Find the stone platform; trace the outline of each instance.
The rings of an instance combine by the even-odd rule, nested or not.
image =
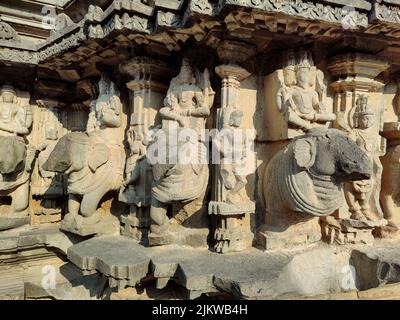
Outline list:
[[[218,254],[205,249],[196,249],[172,245],[159,247],[145,247],[130,239],[122,236],[106,236],[87,239],[60,231],[56,225],[52,227],[26,228],[2,234],[0,238],[0,299],[11,297],[15,299],[41,299],[45,298],[68,299],[190,299],[209,296],[226,296],[241,299],[308,299],[313,297],[317,299],[355,299],[368,298],[369,290],[389,291],[391,296],[400,296],[400,250],[399,242],[394,240],[377,240],[373,246],[361,245],[328,245],[321,242],[312,246],[290,251],[272,251],[264,252],[255,248],[240,253]],[[56,274],[56,285],[54,289],[42,288],[43,270],[47,266],[54,266]],[[399,284],[390,289],[387,284]]]
[[[171,280],[186,288],[189,298],[196,298],[205,293],[223,292],[239,299],[279,299],[285,295],[312,296],[370,289],[386,284],[400,281],[400,273],[396,272],[400,265],[400,249],[393,248],[393,242],[383,242],[374,247],[358,246],[329,246],[323,243],[295,251],[279,252],[263,252],[254,248],[244,253],[234,253],[222,255],[206,250],[172,246],[146,248],[127,238],[114,236],[91,239],[73,246],[68,251],[68,259],[82,270],[84,274],[89,275],[97,272],[108,277],[110,287],[120,290],[138,285],[143,279],[150,275],[157,279],[157,288],[162,289]]]

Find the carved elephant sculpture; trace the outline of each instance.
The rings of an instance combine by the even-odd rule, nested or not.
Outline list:
[[[20,226],[29,222],[28,208],[29,202],[29,183],[32,164],[37,150],[28,147],[22,137],[12,136],[0,136],[0,197],[10,197],[11,201],[7,210],[0,215],[0,230],[4,230]]]
[[[83,216],[79,218],[84,220],[89,224],[95,223],[100,219],[100,215],[97,209],[100,202],[104,195],[110,191],[119,190],[122,185],[125,154],[123,148],[109,144],[95,135],[90,136],[86,133],[80,132],[72,132],[62,137],[58,142],[49,156],[48,160],[43,165],[43,169],[47,171],[63,173],[68,176],[68,196],[69,194],[68,209],[69,213],[64,219],[64,221],[79,217],[79,213]]]
[[[265,171],[263,183],[264,185],[263,194],[266,208],[265,223],[264,229],[278,236],[285,235],[287,241],[303,232],[305,237],[316,237],[309,242],[320,240],[320,229],[318,223],[318,217],[328,216],[337,210],[343,203],[343,182],[364,179],[369,179],[372,173],[372,164],[365,151],[361,149],[345,134],[339,130],[322,127],[309,130],[307,134],[294,139],[286,148],[277,153],[268,164]]]

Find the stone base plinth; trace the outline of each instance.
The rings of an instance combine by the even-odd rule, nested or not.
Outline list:
[[[308,221],[294,225],[285,230],[277,230],[267,225],[261,226],[256,235],[256,242],[259,249],[265,250],[288,249],[311,244],[320,241],[322,236],[320,226],[318,222],[318,218],[314,218]]]
[[[1,216],[0,217],[0,231],[5,230],[21,227],[21,226],[26,225],[30,223],[30,218],[29,216],[23,217],[2,216]]]
[[[324,241],[325,241],[331,244],[334,243],[343,245],[344,244],[371,244],[374,242],[374,238],[373,234],[374,230],[383,226],[386,225],[386,220],[382,219],[377,221],[363,221],[351,219],[337,219],[332,216],[328,216],[323,219],[321,223]]]
[[[123,215],[120,217],[121,225],[120,229],[121,231],[121,235],[131,238],[138,241],[144,241],[146,244],[148,241],[148,235],[149,231],[150,221],[140,221],[139,218],[132,214],[127,215]]]
[[[167,231],[160,234],[150,233],[148,237],[148,242],[150,246],[154,246],[167,245],[173,244],[198,248],[202,247],[204,248],[208,248],[208,241],[209,230],[204,228],[200,229],[188,228],[183,227],[179,225],[172,225]]]

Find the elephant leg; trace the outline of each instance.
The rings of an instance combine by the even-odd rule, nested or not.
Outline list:
[[[77,215],[79,214],[80,204],[80,197],[76,195],[71,194],[69,195],[68,204],[68,208],[69,214],[73,215]]]
[[[11,191],[10,195],[12,199],[11,208],[12,213],[18,215],[26,215],[29,204],[29,182],[26,182],[26,183],[18,187],[12,192]]]
[[[168,205],[164,203],[162,203],[153,197],[151,203],[150,216],[152,220],[152,224],[150,228],[151,232],[156,233],[160,233],[163,231],[167,230],[169,225],[169,220],[167,215],[167,211]]]
[[[88,194],[84,195],[82,201],[80,211],[82,215],[83,216],[87,218],[90,217],[96,213],[99,204],[104,195],[106,194],[108,190],[98,189]]]
[[[355,190],[351,187],[347,185],[345,185],[344,190],[345,198],[349,207],[349,210],[351,214],[350,219],[360,220],[363,216],[361,212],[361,208],[356,197]]]
[[[376,218],[371,211],[370,203],[370,199],[372,194],[372,192],[368,192],[364,195],[366,196],[362,199],[360,199],[361,210],[364,216],[369,220],[376,220]]]
[[[71,222],[75,220],[75,219],[79,214],[80,205],[81,197],[77,195],[73,194],[69,194],[68,201],[68,212],[65,216],[63,220],[66,222]]]

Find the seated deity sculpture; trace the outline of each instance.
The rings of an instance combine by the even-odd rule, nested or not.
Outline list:
[[[325,123],[337,119],[334,114],[325,112],[324,100],[322,102],[322,95],[312,86],[311,71],[313,64],[311,55],[306,51],[301,51],[299,60],[297,64],[293,64],[293,60],[289,60],[289,64],[284,69],[284,82],[277,95],[277,104],[281,112],[288,112],[288,120],[290,125],[306,131],[321,123]],[[323,85],[320,71],[315,76],[319,88],[322,89]]]

